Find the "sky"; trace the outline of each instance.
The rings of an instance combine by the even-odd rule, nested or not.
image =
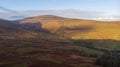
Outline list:
[[[61,10],[70,9],[81,11],[79,10],[83,11],[87,11],[86,12],[90,11],[97,12],[101,12],[101,13],[103,12],[105,17],[108,16],[114,16],[112,15],[117,16],[115,15],[120,16],[119,12],[120,10],[119,8],[120,4],[120,0],[0,0],[0,7],[2,7],[12,10],[20,11],[33,10]],[[99,18],[100,20],[100,17]]]

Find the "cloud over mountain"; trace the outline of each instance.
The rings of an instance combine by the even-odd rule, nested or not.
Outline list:
[[[13,10],[0,6],[0,11],[12,13],[17,13],[17,11]]]

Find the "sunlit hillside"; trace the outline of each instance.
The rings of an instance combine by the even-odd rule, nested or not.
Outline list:
[[[60,17],[49,15],[44,15],[42,16],[27,18],[19,21],[22,23],[34,23],[38,22],[42,23],[42,27],[52,32],[53,33],[55,33],[68,38],[75,39],[111,39],[120,40],[120,33],[119,28],[120,30],[120,25],[119,21],[108,22],[102,21],[86,20],[77,19],[67,18]]]

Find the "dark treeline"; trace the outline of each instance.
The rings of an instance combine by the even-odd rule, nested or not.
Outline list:
[[[120,54],[118,53],[110,53],[112,54],[107,54],[100,57],[96,60],[95,64],[100,65],[104,67],[120,67]]]
[[[96,55],[92,54],[90,54],[89,57],[98,57],[95,62],[95,64],[103,67],[120,67],[120,50],[115,50],[108,48],[100,47],[93,45],[97,43],[93,42],[92,41],[92,40],[85,41],[79,40],[78,41],[74,41],[74,43],[80,44],[80,46],[88,48],[96,51],[100,51],[104,53],[101,55],[97,54],[99,55],[94,54]],[[115,42],[117,42],[116,40]],[[93,39],[93,41],[94,41],[94,40]],[[113,39],[113,41],[114,41],[114,40]],[[119,44],[119,41],[118,42]],[[86,55],[85,54],[85,56],[86,56]]]

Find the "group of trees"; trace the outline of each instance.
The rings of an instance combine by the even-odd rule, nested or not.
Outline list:
[[[120,67],[120,54],[113,54],[109,55],[104,55],[100,57],[96,60],[96,64],[104,67]]]

